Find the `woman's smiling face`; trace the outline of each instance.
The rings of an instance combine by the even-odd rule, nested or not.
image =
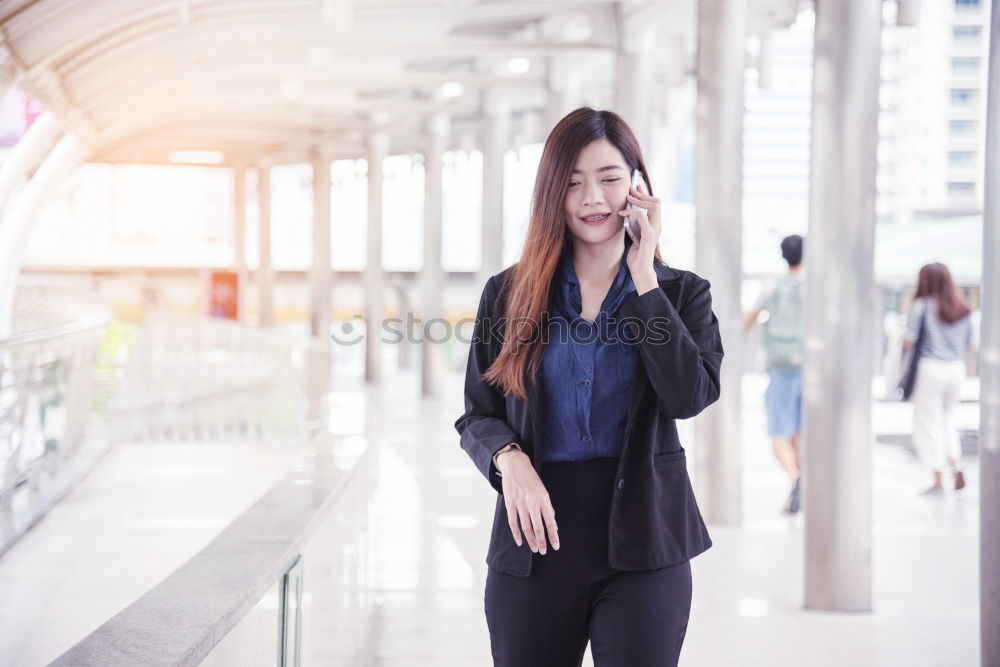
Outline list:
[[[605,137],[591,142],[582,149],[578,157],[565,198],[565,208],[568,226],[575,238],[588,243],[600,243],[624,233],[621,216],[617,212],[626,208],[630,182],[630,171],[620,151]],[[604,214],[605,218],[595,221],[588,221],[584,219]]]

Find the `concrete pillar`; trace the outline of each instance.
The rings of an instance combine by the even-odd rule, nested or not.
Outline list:
[[[246,178],[247,170],[245,166],[240,165],[233,168],[234,178],[234,259],[233,266],[237,276],[237,320],[242,323],[247,323],[247,304],[246,291],[248,287],[248,266],[246,252]]]
[[[769,89],[772,85],[773,73],[772,57],[773,49],[773,33],[770,31],[759,33],[759,51],[757,59],[758,83],[758,87],[763,90]]]
[[[774,24],[781,26],[789,26],[797,20],[799,9],[800,0],[775,0],[771,2]]]
[[[510,134],[510,120],[511,104],[507,97],[489,92],[484,94],[483,109],[482,143],[483,149],[483,202],[481,244],[481,264],[480,273],[477,283],[482,285],[493,275],[502,269],[503,233],[504,158]]]
[[[259,259],[255,282],[258,294],[258,306],[259,310],[258,321],[258,326],[270,326],[274,324],[274,272],[272,262],[271,205],[271,193],[270,164],[261,164],[257,166],[258,175],[259,241]]]
[[[563,57],[555,56],[549,56],[547,60],[547,99],[545,112],[546,116],[546,135],[567,114],[581,105],[581,77],[579,69]]]
[[[633,130],[641,148],[647,151],[651,144],[652,112],[652,94],[657,88],[655,80],[654,25],[630,25],[626,22],[620,32],[619,49],[616,60],[616,88],[614,108],[625,120]]]
[[[649,145],[644,147],[644,152],[656,195],[663,201],[676,201],[678,196],[677,189],[677,176],[682,152],[682,141],[690,121],[694,116],[696,97],[693,87],[685,85],[688,62],[686,38],[679,35],[673,35],[666,38],[661,48],[667,52],[663,62],[665,85],[654,89],[654,111]]]
[[[802,492],[805,514],[805,607],[830,611],[862,611],[871,610],[872,474],[871,380],[873,373],[873,346],[858,341],[871,341],[878,330],[873,320],[876,163],[881,16],[881,3],[829,0],[816,4],[812,110],[810,216],[806,252],[806,269],[810,275],[803,384],[803,465]]]
[[[12,194],[28,181],[48,155],[55,144],[65,133],[63,126],[52,111],[47,111],[39,116],[23,136],[8,153],[0,166],[0,220],[4,215]]]
[[[66,133],[46,156],[29,180],[20,191],[12,194],[12,199],[0,222],[0,338],[13,333],[14,306],[21,265],[33,227],[39,219],[38,212],[50,198],[54,190],[69,177],[76,168],[89,157],[89,147],[79,141],[74,133]]]
[[[900,26],[916,26],[920,24],[921,4],[921,0],[899,0],[898,4],[896,24]]]
[[[384,274],[382,260],[382,237],[383,161],[389,151],[389,134],[384,130],[376,130],[368,136],[368,207],[367,254],[364,278],[366,335],[365,340],[365,382],[378,382],[381,375],[381,354],[382,349],[380,340],[381,322],[384,310],[382,297],[384,281]]]
[[[441,263],[442,231],[442,159],[449,131],[449,117],[443,113],[438,113],[428,118],[425,157],[424,261],[420,276],[422,305],[420,322],[422,334],[421,393],[425,396],[436,396],[440,394],[443,365],[443,344],[440,339],[443,335],[443,327],[437,324],[428,329],[428,322],[441,320],[443,315],[442,296],[444,285],[444,275]],[[436,343],[428,339],[428,335],[435,337]]]
[[[309,281],[311,296],[310,329],[311,335],[318,338],[324,347],[329,347],[330,339],[331,294],[332,284],[331,253],[331,158],[327,151],[317,150],[312,153],[313,183],[313,237],[312,262]]]
[[[981,663],[983,667],[1000,664],[1000,267],[997,262],[1000,252],[1000,0],[993,0],[991,13],[986,138],[986,156],[982,287],[981,336],[979,358],[980,386],[980,529]]]
[[[742,274],[742,179],[743,75],[745,62],[746,8],[743,0],[707,0],[698,3],[696,199],[696,263],[699,274],[712,282],[713,309],[718,318],[726,357],[722,367],[722,391],[719,400],[696,418],[695,429],[697,446],[695,467],[699,501],[708,522],[722,525],[737,525],[741,522],[742,500],[741,393],[742,342],[740,297]]]
[[[410,291],[411,287],[409,283],[404,281],[400,281],[394,285],[397,296],[397,302],[399,305],[399,318],[405,321],[408,313],[412,312],[412,306],[410,298]],[[399,370],[406,370],[411,367],[412,351],[411,340],[404,340],[400,344],[397,360]]]

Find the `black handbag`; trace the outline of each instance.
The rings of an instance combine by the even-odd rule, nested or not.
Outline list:
[[[903,350],[902,366],[903,370],[894,393],[897,400],[908,401],[913,392],[921,349],[924,339],[924,324],[926,316],[926,307],[921,317],[916,340],[911,348]]]

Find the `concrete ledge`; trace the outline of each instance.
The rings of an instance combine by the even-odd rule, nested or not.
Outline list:
[[[327,517],[358,470],[363,468],[371,447],[347,456],[307,458],[236,519],[224,531],[176,571],[56,659],[51,665],[70,666],[179,666],[200,664],[220,640],[250,611],[294,561],[319,524]]]

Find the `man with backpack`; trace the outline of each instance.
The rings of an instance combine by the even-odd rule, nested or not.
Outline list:
[[[781,240],[781,254],[788,264],[788,274],[765,285],[751,311],[746,314],[744,322],[744,334],[750,330],[762,311],[768,311],[768,316],[764,324],[764,344],[769,381],[765,396],[768,433],[772,440],[775,455],[790,477],[792,488],[783,510],[791,515],[799,511],[800,501],[802,366],[804,351],[806,282],[803,264],[804,238],[799,235],[790,235]]]

